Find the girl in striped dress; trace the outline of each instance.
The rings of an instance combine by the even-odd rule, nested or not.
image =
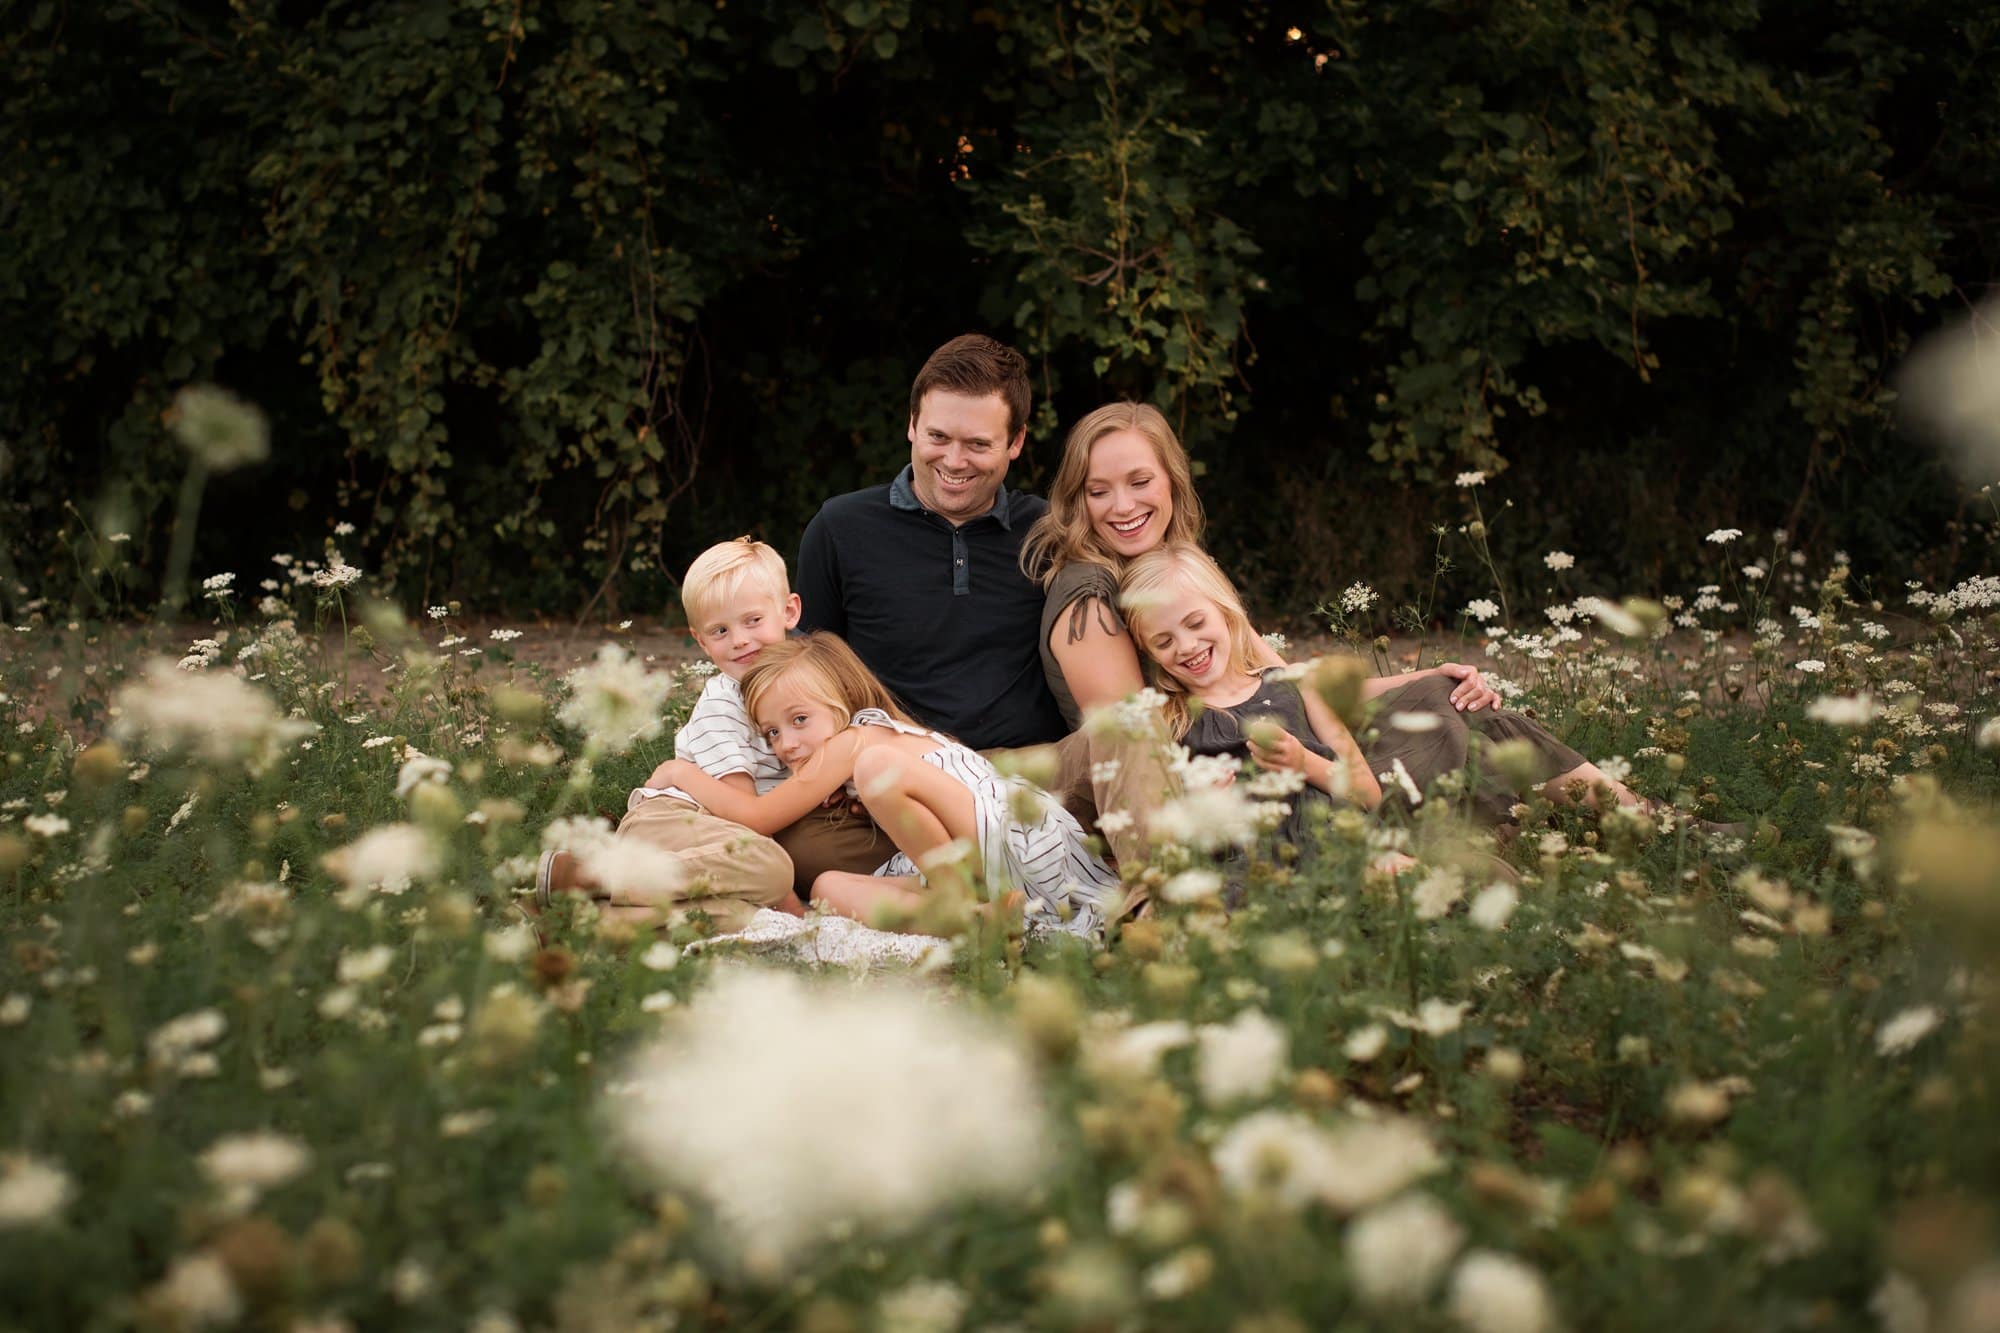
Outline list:
[[[1092,936],[1101,929],[1119,880],[1087,847],[1081,825],[1059,804],[1019,778],[1003,777],[982,755],[913,721],[841,638],[829,633],[815,633],[766,647],[742,681],[746,705],[755,725],[792,776],[762,796],[751,796],[710,778],[692,765],[669,760],[648,784],[670,783],[687,791],[713,813],[765,835],[785,827],[843,791],[860,800],[900,851],[870,876],[830,870],[816,878],[811,896],[845,915],[866,921],[881,904],[918,905],[928,886],[963,882],[952,844],[977,849],[974,857],[988,900],[1019,892],[1029,928]]]

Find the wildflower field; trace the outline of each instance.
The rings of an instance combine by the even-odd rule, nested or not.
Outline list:
[[[915,966],[858,975],[706,943],[706,917],[613,921],[579,899],[532,923],[515,907],[542,845],[589,845],[659,756],[701,682],[616,645],[568,676],[530,664],[512,631],[465,633],[447,607],[407,623],[338,555],[295,563],[255,608],[211,577],[216,626],[177,663],[120,653],[120,629],[31,604],[0,654],[0,1326],[39,1329],[1237,1329],[2000,1329],[2000,1119],[1992,1012],[2000,945],[2000,582],[1917,588],[1726,531],[1712,534],[1715,583],[1617,604],[1572,595],[1572,563],[1552,552],[1541,610],[1474,598],[1459,637],[1425,652],[1479,663],[1562,737],[1674,813],[1586,817],[1534,800],[1497,853],[1432,794],[1402,824],[1337,813],[1303,861],[1284,848],[1251,863],[1243,906],[1225,912],[1216,879],[1167,846],[1149,875],[1159,909],[1094,949],[977,924]],[[1390,620],[1363,588],[1329,609],[1362,649]],[[1399,876],[1367,868],[1400,845],[1423,857]],[[1714,836],[1694,819],[1744,820],[1744,836]]]

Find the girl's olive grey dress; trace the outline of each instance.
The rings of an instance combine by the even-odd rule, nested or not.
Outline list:
[[[1586,760],[1527,716],[1493,708],[1462,714],[1449,701],[1457,682],[1446,676],[1428,676],[1389,690],[1377,698],[1373,720],[1358,739],[1372,773],[1389,773],[1399,761],[1421,793],[1442,777],[1467,770],[1476,734],[1487,744],[1525,741],[1534,758],[1533,777],[1536,784],[1582,765]],[[1191,752],[1248,758],[1247,727],[1254,720],[1270,716],[1322,758],[1336,757],[1313,733],[1298,686],[1275,669],[1266,672],[1257,693],[1231,708],[1208,708],[1195,718],[1183,742]],[[1474,770],[1464,803],[1473,817],[1488,825],[1509,822],[1518,794],[1490,773]],[[1330,799],[1310,786],[1302,792],[1279,835],[1296,843],[1305,825],[1307,808]],[[1399,782],[1383,780],[1384,806],[1407,802]],[[1430,720],[1411,727],[1398,726],[1399,716]]]

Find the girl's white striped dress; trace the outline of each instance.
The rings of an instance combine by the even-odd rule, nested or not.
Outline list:
[[[1031,928],[1059,930],[1083,936],[1097,935],[1104,923],[1107,903],[1120,887],[1117,876],[1086,847],[1084,829],[1059,802],[1018,777],[1002,776],[984,756],[943,734],[896,721],[881,710],[869,708],[855,714],[849,725],[886,727],[903,734],[929,738],[938,746],[922,759],[961,782],[972,793],[984,878],[991,894],[1016,887],[1027,895],[1026,918]],[[1038,797],[1043,817],[1034,824],[1022,824],[1014,816],[1014,796],[1024,790]],[[882,876],[915,876],[921,872],[907,856],[899,853],[874,872]]]

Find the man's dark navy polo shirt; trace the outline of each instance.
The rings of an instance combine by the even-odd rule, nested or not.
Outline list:
[[[917,718],[975,748],[1032,745],[1062,738],[1064,722],[1045,683],[1038,645],[1043,590],[1019,571],[1020,542],[1047,507],[1042,499],[1001,489],[992,511],[958,526],[924,507],[915,494],[909,466],[891,483],[831,498],[810,522],[801,540],[796,588],[804,604],[801,628],[838,632]]]

